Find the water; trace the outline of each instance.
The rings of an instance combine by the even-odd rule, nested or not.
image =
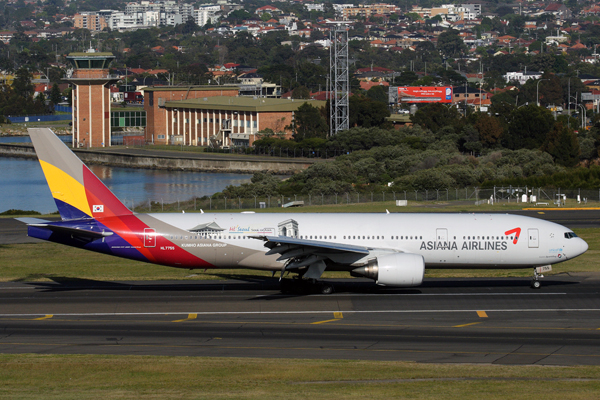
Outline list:
[[[0,136],[0,143],[31,143],[30,137],[27,135],[25,136]],[[70,144],[72,141],[72,136],[70,135],[56,135],[64,142]]]
[[[0,136],[0,143],[31,143],[30,136]],[[123,136],[113,135],[111,137],[111,145],[123,145]],[[70,145],[72,142],[72,135],[57,135],[63,142]]]
[[[224,189],[227,185],[238,185],[249,182],[253,175],[245,174],[147,170],[90,165],[90,168],[118,198],[131,208],[132,202],[136,204],[145,203],[149,200],[168,203],[187,200],[193,197],[209,196]],[[0,157],[0,213],[9,209],[31,210],[47,213],[57,211],[56,207],[38,161],[34,160],[6,157]]]

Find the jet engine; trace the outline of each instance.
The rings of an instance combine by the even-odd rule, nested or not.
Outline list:
[[[378,285],[408,287],[420,285],[423,280],[425,268],[424,260],[422,256],[417,254],[399,253],[381,255],[369,261],[368,265],[351,270],[351,275],[357,277],[361,276],[370,278],[375,280]]]

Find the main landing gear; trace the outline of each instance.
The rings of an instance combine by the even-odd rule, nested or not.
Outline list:
[[[281,293],[306,294],[321,294],[328,295],[334,293],[334,287],[329,283],[312,279],[304,279],[296,277],[291,279],[281,279],[280,283]]]

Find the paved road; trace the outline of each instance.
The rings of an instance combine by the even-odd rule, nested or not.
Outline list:
[[[95,282],[91,281],[36,283],[0,283],[0,353],[106,354],[139,354],[205,356],[230,356],[337,359],[400,360],[421,362],[565,365],[600,365],[600,275],[558,276],[547,277],[541,290],[529,289],[529,279],[429,279],[421,287],[413,289],[385,289],[363,280],[336,280],[337,293],[331,295],[287,296],[279,293],[276,280],[187,283],[175,282]]]
[[[526,215],[551,221],[558,223],[572,229],[585,228],[595,228],[600,227],[600,210],[562,210],[558,209],[550,211],[511,211],[510,213],[522,215]],[[10,218],[0,218],[0,244],[30,243],[38,241],[37,239],[31,239],[26,236],[26,225]],[[439,212],[443,212],[442,208]]]

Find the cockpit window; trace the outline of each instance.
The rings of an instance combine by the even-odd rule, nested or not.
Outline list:
[[[564,236],[566,239],[570,239],[572,238],[579,237],[573,232],[566,232],[565,231]]]

